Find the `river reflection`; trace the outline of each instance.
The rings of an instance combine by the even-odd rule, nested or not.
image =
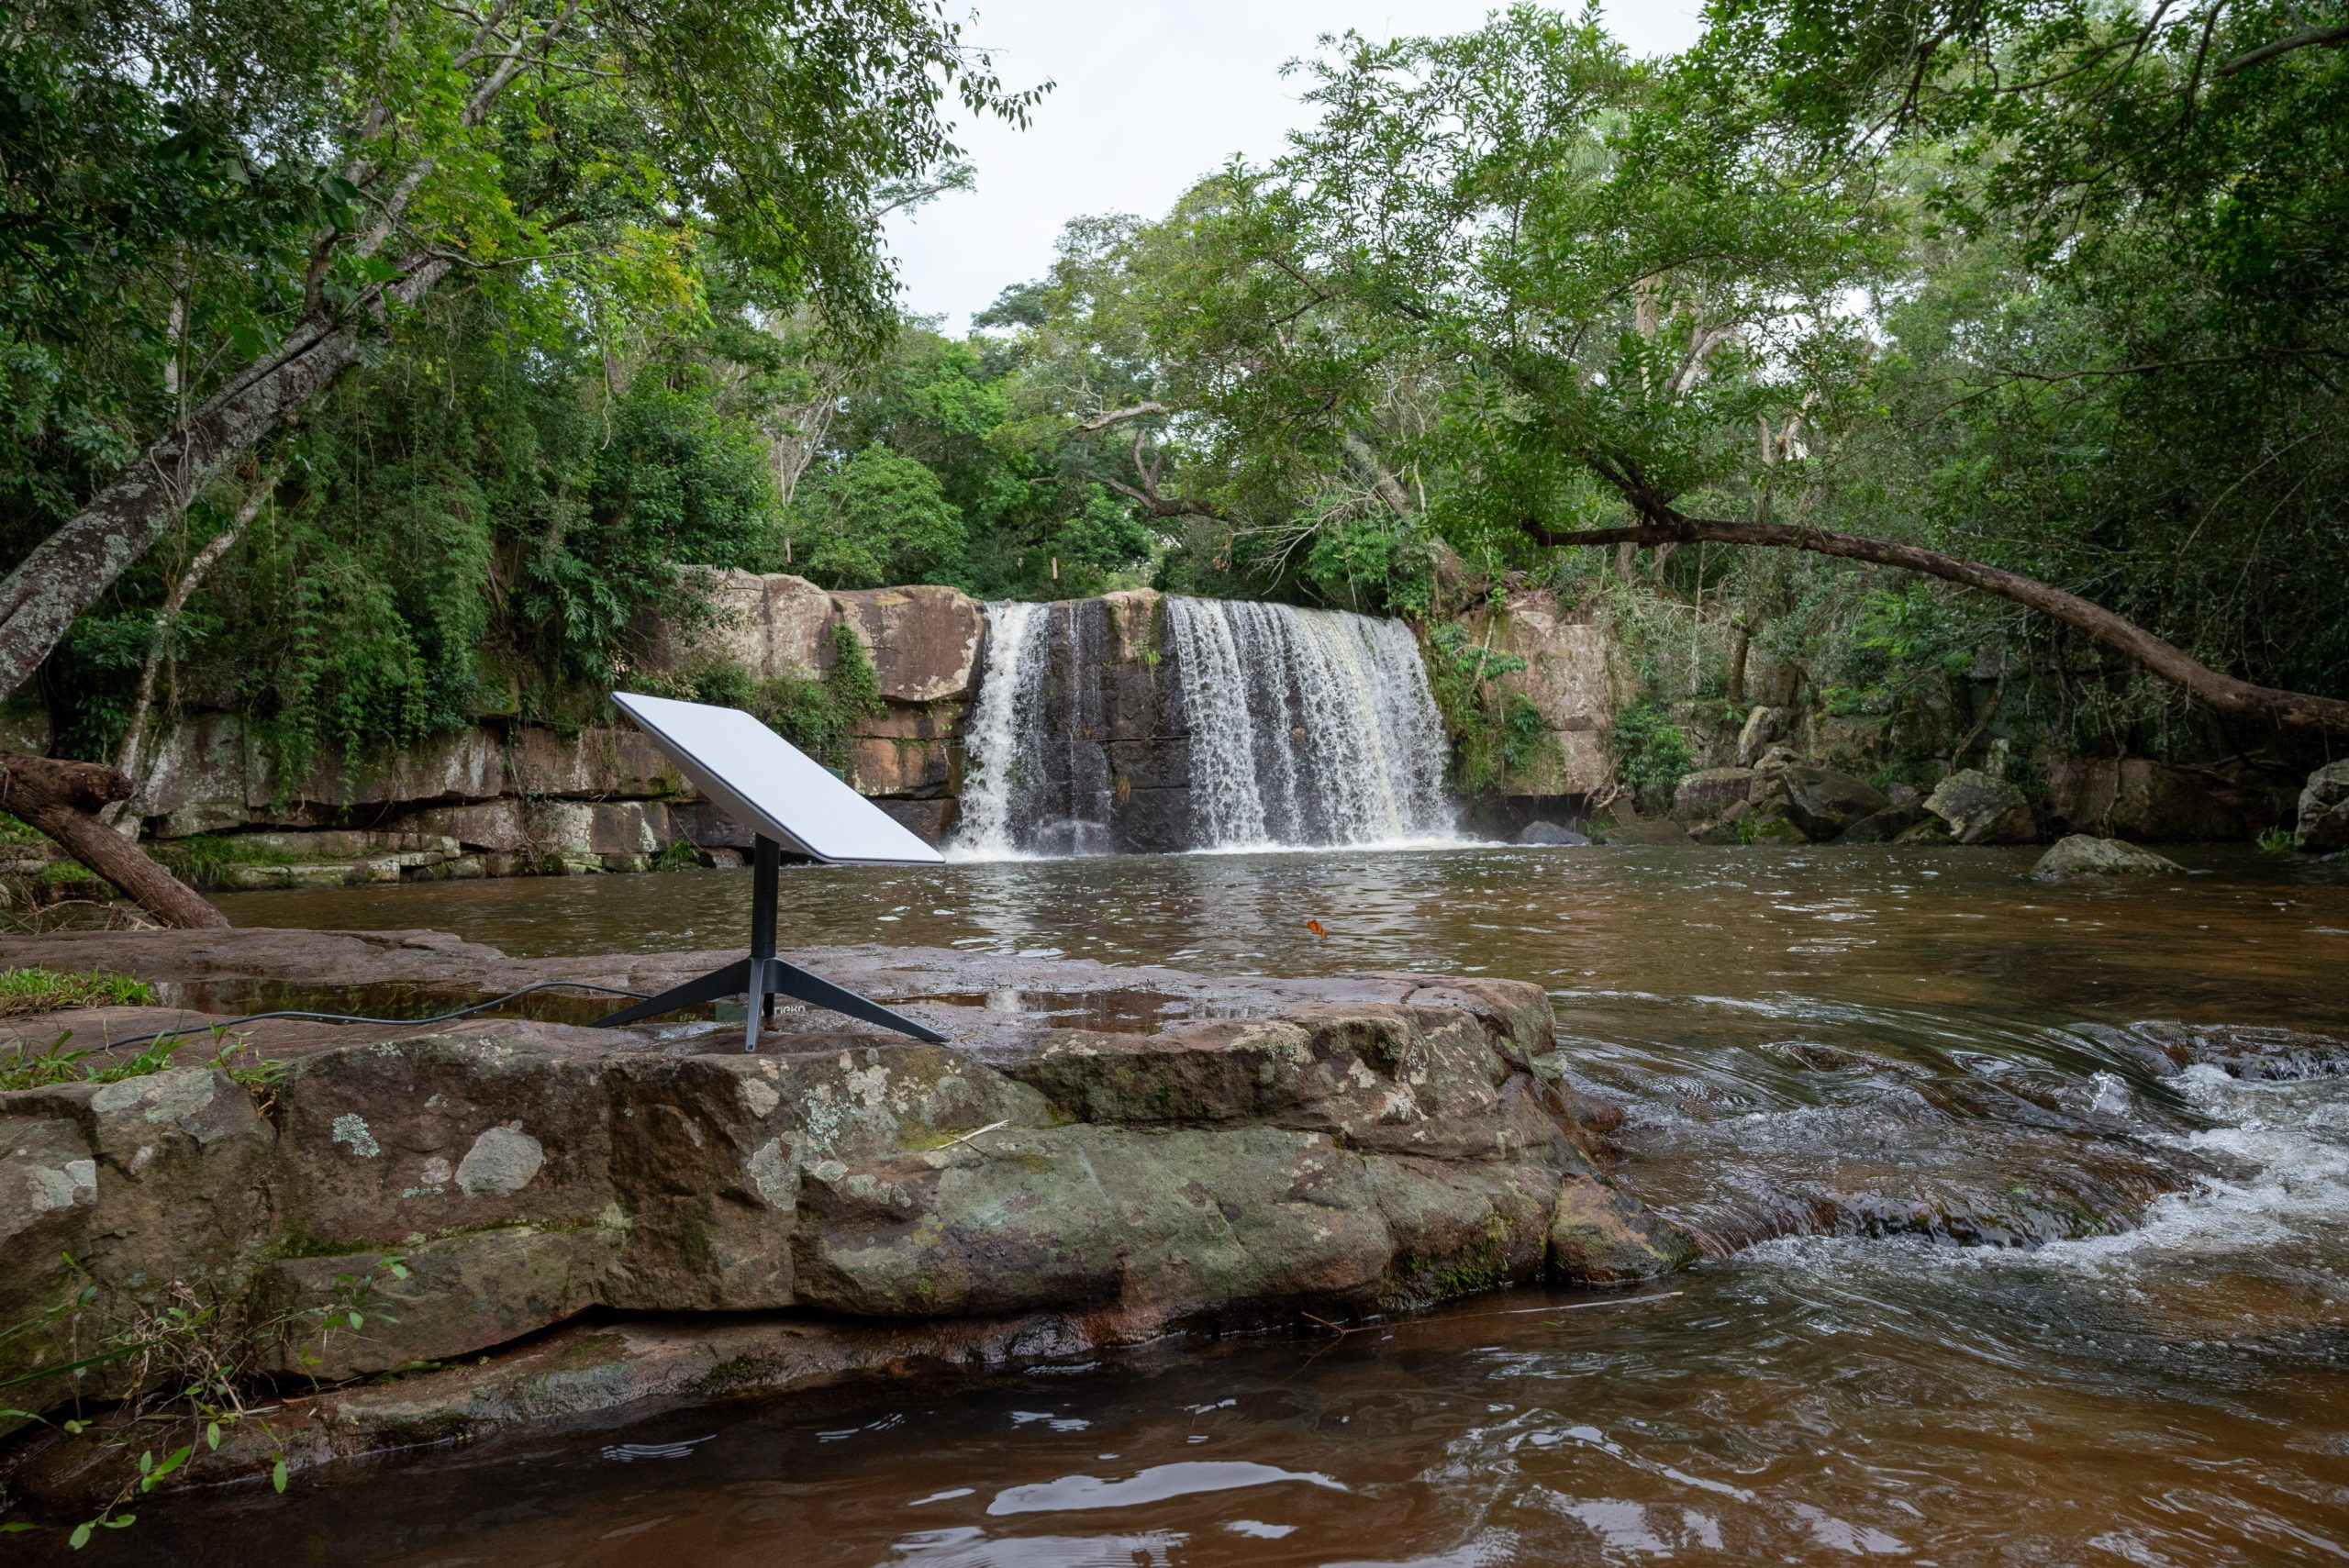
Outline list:
[[[805,869],[785,879],[787,939],[807,945],[874,940],[1266,973],[1410,967],[1522,976],[1551,987],[1577,1074],[1626,1106],[1624,1178],[1724,1253],[1660,1288],[1626,1296],[1516,1290],[1351,1335],[1174,1345],[950,1389],[875,1392],[679,1415],[629,1430],[427,1457],[325,1489],[173,1500],[100,1549],[122,1561],[919,1565],[1449,1564],[1895,1560],[1943,1563],[2296,1563],[2349,1553],[2349,1077],[2231,1078],[2211,1065],[2151,1072],[2143,1020],[2343,1032],[2349,1021],[2349,888],[2329,869],[2188,853],[2195,876],[2122,887],[2054,890],[2023,881],[2027,851],[1622,850],[1244,856],[957,865],[918,873]],[[239,923],[441,928],[522,953],[713,946],[741,940],[743,879],[692,873],[252,895],[222,901]]]

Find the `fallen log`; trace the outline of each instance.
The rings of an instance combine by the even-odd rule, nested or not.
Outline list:
[[[182,929],[223,928],[228,924],[218,910],[96,815],[102,808],[130,796],[131,784],[122,773],[99,765],[0,751],[0,808],[21,818],[167,926]]]

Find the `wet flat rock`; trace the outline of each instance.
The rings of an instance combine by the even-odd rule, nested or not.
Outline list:
[[[340,1381],[493,1351],[597,1309],[690,1316],[613,1357],[666,1370],[574,1378],[563,1409],[675,1396],[726,1382],[767,1392],[947,1345],[966,1360],[1140,1340],[1168,1331],[1409,1307],[1525,1278],[1627,1280],[1676,1266],[1694,1250],[1610,1185],[1588,1159],[1587,1104],[1566,1084],[1544,993],[1517,982],[1389,974],[1281,982],[1210,980],[1173,971],[864,949],[800,955],[823,973],[905,1006],[956,1038],[945,1047],[787,1019],[753,1056],[718,1040],[508,1018],[414,1029],[281,1021],[262,1042],[284,1068],[259,1090],[210,1065],[0,1095],[0,1323],[34,1319],[95,1279],[106,1302],[185,1279],[263,1320],[302,1325],[362,1278],[371,1298],[363,1329],[281,1334],[271,1364]],[[502,989],[562,977],[645,989],[714,963],[711,953],[525,961],[437,934],[245,931],[67,937],[0,944],[0,962],[130,973],[161,984],[211,986],[209,1006],[231,1006],[235,981]],[[496,1360],[434,1385],[340,1395],[340,1434],[313,1457],[399,1440],[421,1398],[456,1432],[531,1417]],[[199,1016],[170,1009],[117,1009],[36,1020],[94,1041]],[[63,1361],[75,1326],[66,1319],[0,1345],[0,1377]],[[754,1372],[718,1340],[747,1333],[766,1347]],[[54,1378],[12,1396],[34,1407],[72,1391]],[[106,1368],[80,1382],[83,1396],[110,1392]],[[409,1415],[359,1418],[368,1400]]]

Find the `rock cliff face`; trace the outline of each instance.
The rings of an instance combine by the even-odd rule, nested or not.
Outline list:
[[[1524,668],[1498,677],[1500,687],[1524,695],[1542,716],[1553,743],[1531,767],[1504,784],[1508,795],[1527,796],[1590,796],[1606,790],[1613,780],[1613,760],[1608,746],[1620,681],[1613,643],[1604,629],[1563,609],[1551,592],[1523,589],[1469,616],[1470,640],[1496,651],[1525,661]]]
[[[754,1054],[631,1033],[512,1022],[387,1038],[311,1024],[269,1047],[289,1065],[261,1099],[212,1066],[0,1095],[0,1323],[29,1322],[94,1284],[95,1303],[0,1345],[0,1378],[66,1361],[116,1313],[183,1282],[242,1322],[273,1326],[265,1361],[339,1381],[483,1353],[599,1307],[646,1313],[769,1314],[769,1350],[829,1335],[866,1347],[1030,1324],[1059,1351],[1192,1328],[1291,1321],[1297,1314],[1403,1309],[1533,1276],[1611,1281],[1658,1273],[1693,1258],[1694,1247],[1617,1191],[1593,1162],[1542,990],[1512,982],[1387,974],[1320,982],[1234,982],[1068,963],[1028,982],[1137,991],[1228,1015],[1141,1032],[1072,1028],[935,1002],[907,1005],[963,1039],[946,1048],[802,1024]],[[332,973],[505,985],[553,977],[639,984],[711,956],[522,961],[433,934],[230,931],[10,941],[6,961],[107,965],[180,983]],[[983,988],[986,961],[921,951],[809,959],[885,996]],[[296,1443],[325,1451],[398,1437],[361,1390]],[[33,1407],[119,1390],[119,1366],[19,1385],[11,1402]],[[321,1333],[319,1314],[366,1280],[365,1327]],[[462,1410],[485,1377],[468,1367],[443,1396]],[[789,1365],[740,1375],[751,1387],[796,1386]],[[741,1338],[739,1317],[701,1331]],[[414,1408],[413,1380],[390,1403]]]
[[[640,869],[675,844],[726,859],[749,848],[748,834],[702,804],[644,738],[629,728],[594,727],[570,734],[504,718],[348,765],[334,758],[303,780],[278,779],[239,715],[196,711],[168,732],[133,806],[159,841],[223,834],[230,856],[215,883],[232,888],[426,878]],[[711,577],[712,620],[690,628],[657,628],[652,664],[664,671],[722,659],[759,680],[820,678],[833,662],[833,628],[852,627],[873,660],[883,706],[849,738],[847,773],[857,787],[933,842],[952,832],[963,767],[962,735],[980,664],[985,623],[979,605],[955,590],[934,586],[829,593],[796,576],[718,573]]]
[[[644,868],[665,854],[729,862],[749,848],[748,833],[702,803],[641,736],[623,727],[560,733],[507,717],[349,765],[335,758],[303,780],[280,779],[238,714],[191,711],[162,740],[134,806],[150,838],[167,843],[212,835],[212,884],[228,889]],[[984,607],[956,590],[938,585],[829,593],[796,575],[712,573],[707,621],[653,628],[651,661],[654,672],[689,671],[722,662],[760,681],[822,678],[835,658],[835,628],[852,628],[874,665],[882,705],[848,737],[845,772],[855,787],[933,843],[956,831],[967,781],[966,740],[991,651]],[[1192,758],[1178,653],[1158,594],[1141,589],[1039,607],[1052,628],[1049,664],[1032,694],[1056,742],[1026,761],[1099,840],[1065,848],[1170,851],[1191,844]],[[1557,743],[1509,793],[1532,797],[1584,795],[1605,786],[1612,673],[1602,632],[1562,616],[1549,595],[1520,594],[1490,611],[1492,646],[1526,661],[1503,681],[1535,703]]]
[[[749,848],[748,834],[701,801],[640,734],[622,726],[558,732],[507,712],[417,745],[355,761],[329,758],[306,778],[282,779],[240,715],[193,709],[164,734],[132,806],[150,839],[169,845],[200,838],[210,885],[232,890],[389,881],[644,869],[665,855],[729,862]],[[936,585],[829,593],[796,575],[711,573],[707,621],[651,628],[649,667],[655,675],[727,663],[757,681],[822,678],[834,661],[836,628],[852,628],[873,661],[882,704],[848,736],[844,771],[857,788],[933,843],[956,832],[968,781],[967,740],[992,650],[984,606],[954,589]],[[1038,607],[1052,623],[1051,667],[1034,693],[1056,742],[1027,761],[1053,788],[1086,804],[1069,817],[1097,827],[1086,848],[1151,852],[1191,845],[1193,763],[1179,654],[1159,594],[1142,589]],[[1503,787],[1519,817],[1551,815],[1606,788],[1617,673],[1604,631],[1563,613],[1550,594],[1523,591],[1481,611],[1473,634],[1525,663],[1500,680],[1541,712],[1553,745]]]

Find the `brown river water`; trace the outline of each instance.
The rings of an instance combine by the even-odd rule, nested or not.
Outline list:
[[[1581,1082],[1625,1106],[1623,1180],[1723,1253],[1661,1286],[1622,1295],[1514,1290],[1355,1332],[1188,1342],[999,1377],[680,1413],[630,1429],[443,1451],[292,1489],[148,1498],[139,1523],[83,1554],[106,1562],[763,1565],[1031,1568],[1236,1563],[1454,1565],[1692,1562],[2223,1564],[2349,1559],[2349,872],[2186,851],[2192,875],[2125,886],[2049,889],[2023,880],[2031,851],[1621,848],[1186,856],[959,864],[924,872],[798,868],[785,879],[785,944],[883,940],[1258,974],[1407,968],[1513,975],[1549,986]],[[743,940],[747,879],[708,873],[241,895],[221,901],[239,924],[440,928],[521,953],[712,947]],[[2167,1071],[2156,1049],[2250,1063]]]

